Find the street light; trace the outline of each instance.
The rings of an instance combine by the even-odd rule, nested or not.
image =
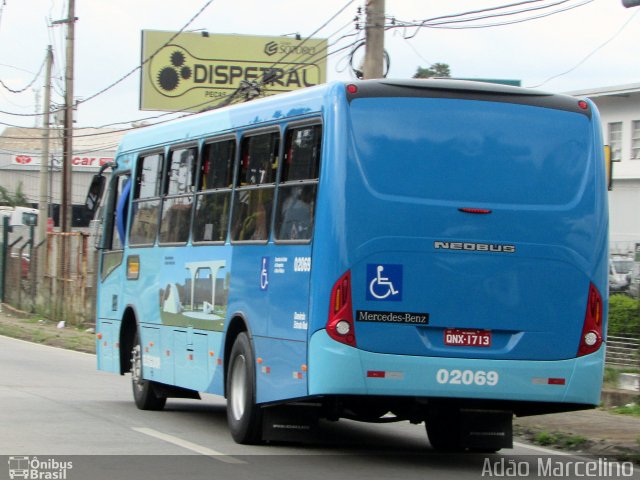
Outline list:
[[[628,8],[638,6],[640,6],[640,0],[622,0],[622,3],[624,7]]]

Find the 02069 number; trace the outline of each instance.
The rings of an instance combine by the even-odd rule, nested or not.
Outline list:
[[[436,375],[436,379],[439,384],[464,385],[493,386],[497,385],[499,380],[499,374],[495,371],[471,370],[464,370],[454,369],[450,370],[446,369],[439,369]]]

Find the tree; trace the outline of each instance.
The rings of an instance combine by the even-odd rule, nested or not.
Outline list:
[[[24,185],[20,182],[17,187],[16,192],[13,194],[7,190],[8,189],[0,185],[0,205],[4,205],[13,207],[20,206],[29,206],[29,203],[22,189]]]
[[[435,63],[426,68],[418,67],[416,72],[412,78],[425,78],[442,77],[449,78],[451,75],[451,73],[449,65],[445,63]]]

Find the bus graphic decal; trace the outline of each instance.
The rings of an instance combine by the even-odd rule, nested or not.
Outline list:
[[[227,306],[229,279],[227,264],[226,260],[201,260],[183,263],[184,280],[176,282],[175,278],[180,278],[178,274],[171,276],[171,280],[161,283],[165,286],[160,289],[160,311],[163,324],[178,326],[197,325],[201,328],[208,330],[219,331],[223,330]]]

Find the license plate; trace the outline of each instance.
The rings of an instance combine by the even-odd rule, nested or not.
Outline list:
[[[444,334],[444,341],[445,345],[452,346],[491,347],[491,331],[487,330],[465,329],[445,329]]]

